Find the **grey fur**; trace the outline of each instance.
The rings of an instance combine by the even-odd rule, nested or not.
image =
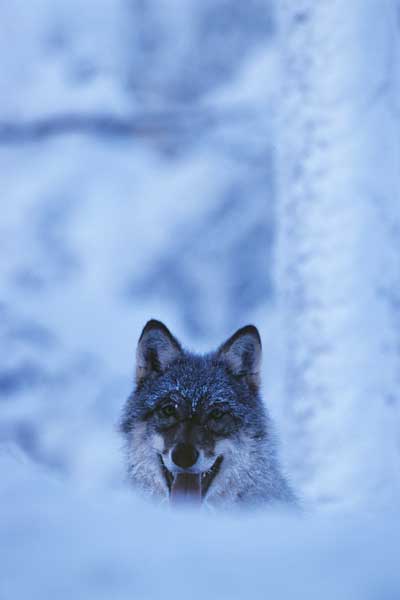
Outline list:
[[[296,505],[296,497],[281,471],[277,457],[273,426],[259,394],[259,379],[261,356],[261,339],[255,326],[247,326],[239,330],[215,352],[202,356],[185,351],[176,339],[161,322],[153,320],[146,324],[138,343],[136,385],[124,408],[120,428],[125,438],[129,480],[136,488],[155,498],[168,500],[169,494],[168,478],[175,470],[182,471],[171,459],[171,454],[179,442],[189,443],[198,450],[199,456],[196,464],[183,471],[212,473],[219,456],[223,459],[204,497],[204,504],[217,507],[279,503]],[[164,416],[172,411],[172,416]]]

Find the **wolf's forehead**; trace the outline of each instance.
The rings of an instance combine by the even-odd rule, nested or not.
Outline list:
[[[196,383],[187,384],[177,381],[174,391],[178,400],[190,406],[192,412],[196,411],[200,403],[204,404],[211,400],[212,400],[210,386],[206,384],[194,384]],[[214,400],[215,398],[215,392],[214,394]]]
[[[183,365],[177,365],[154,383],[149,390],[145,402],[151,408],[161,401],[170,398],[183,406],[193,412],[204,409],[208,404],[219,402],[231,403],[233,398],[234,392],[225,375],[224,372],[206,363],[203,364],[198,362],[190,361]]]
[[[170,391],[172,395],[176,394],[176,400],[183,403],[194,412],[200,408],[204,408],[208,404],[220,401],[227,402],[231,399],[232,391],[229,387],[221,374],[209,369],[194,369],[173,377],[172,385]]]

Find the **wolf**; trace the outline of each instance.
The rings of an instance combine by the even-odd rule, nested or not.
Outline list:
[[[215,351],[204,355],[197,355],[183,349],[180,343],[162,322],[152,319],[145,326],[138,341],[136,357],[136,384],[124,407],[119,427],[125,439],[128,480],[137,488],[152,498],[178,503],[189,502],[219,508],[278,504],[297,505],[296,496],[281,470],[277,457],[274,429],[260,394],[261,339],[256,326],[248,325],[238,330]]]

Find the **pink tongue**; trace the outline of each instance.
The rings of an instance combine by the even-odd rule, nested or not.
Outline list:
[[[171,490],[170,499],[172,504],[181,504],[186,503],[199,504],[201,501],[201,475],[192,473],[177,473],[174,479]]]

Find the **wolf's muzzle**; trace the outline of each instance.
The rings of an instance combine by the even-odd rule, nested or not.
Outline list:
[[[193,445],[184,443],[178,443],[173,450],[171,454],[172,461],[179,467],[184,468],[189,468],[193,466],[197,461],[199,456],[199,452],[197,450]]]

